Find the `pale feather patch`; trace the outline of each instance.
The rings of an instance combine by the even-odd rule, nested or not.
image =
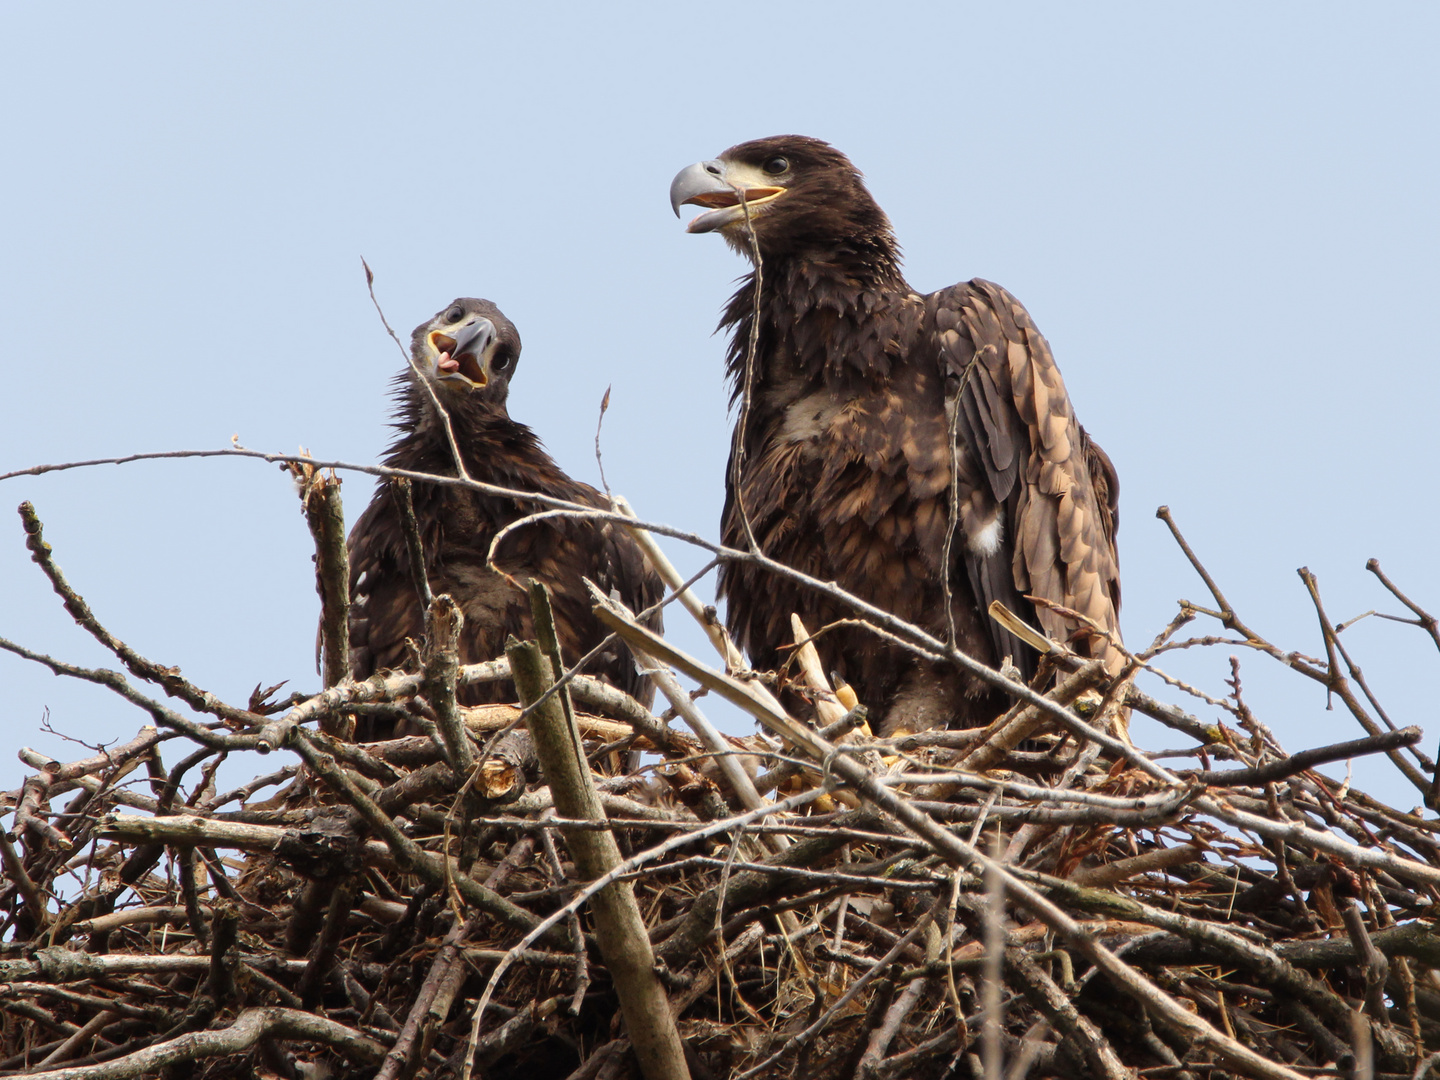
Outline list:
[[[779,433],[780,441],[792,444],[815,442],[828,432],[845,403],[827,390],[814,393],[793,402],[786,407],[784,419]]]
[[[997,512],[996,516],[975,532],[967,537],[967,547],[973,554],[983,557],[992,556],[1000,550],[1004,532],[1002,515]]]

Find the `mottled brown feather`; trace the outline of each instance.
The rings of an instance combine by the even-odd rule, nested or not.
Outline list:
[[[763,272],[751,410],[733,440],[745,452],[738,486],[728,477],[722,532],[725,544],[745,548],[742,507],[765,554],[845,589],[945,639],[952,619],[959,647],[992,667],[1008,655],[1026,677],[1035,671],[1037,655],[984,614],[994,600],[1118,672],[1120,652],[1026,595],[1071,607],[1118,636],[1119,576],[1115,541],[1118,485],[1112,465],[1079,426],[1049,346],[1019,301],[997,285],[978,279],[920,297],[904,281],[890,224],[845,156],[817,140],[787,136],[734,146],[720,159],[758,166],[780,154],[791,164],[785,192],[754,219]],[[1006,704],[988,685],[949,666],[926,663],[858,626],[831,627],[816,642],[825,668],[840,674],[883,719],[881,728],[978,725]],[[814,630],[853,616],[850,609],[744,564],[726,566],[719,580],[730,630],[758,668],[779,668],[786,662],[792,611]],[[728,365],[736,397],[742,393],[756,299],[753,273],[732,298],[721,324],[732,331]],[[987,553],[978,538],[999,517],[1000,541]],[[951,516],[951,447],[957,469],[958,516]],[[950,566],[942,558],[949,531],[954,533]],[[740,252],[749,250],[742,237],[726,236]]]
[[[466,616],[459,650],[462,664],[502,657],[507,636],[534,637],[528,599],[516,582],[543,581],[551,591],[563,661],[573,663],[609,636],[592,612],[583,578],[588,578],[637,612],[660,600],[664,588],[635,543],[621,527],[573,519],[553,519],[513,532],[496,555],[496,564],[517,580],[513,582],[485,565],[491,543],[501,528],[544,507],[527,500],[494,496],[459,487],[415,483],[413,499],[431,592],[452,594]],[[382,669],[405,669],[410,658],[407,639],[420,639],[424,617],[409,567],[399,513],[389,486],[382,482],[349,536],[352,594],[350,674],[360,680]],[[478,481],[606,509],[608,502],[595,488],[566,476],[529,428],[510,419],[504,403],[509,379],[496,379],[485,390],[462,394],[442,392],[469,475]],[[408,369],[397,378],[397,437],[383,458],[387,466],[448,476],[456,475],[452,454],[427,394]],[[638,674],[627,648],[615,641],[585,669],[649,705],[654,687]],[[467,687],[460,695],[464,705],[515,700],[512,682]],[[362,724],[361,738],[382,737],[386,732]],[[648,620],[652,630],[662,628],[659,612]]]

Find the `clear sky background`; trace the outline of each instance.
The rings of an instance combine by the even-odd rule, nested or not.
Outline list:
[[[1244,618],[1282,647],[1318,654],[1323,646],[1296,567],[1315,570],[1334,619],[1397,606],[1362,567],[1372,555],[1418,600],[1440,610],[1435,469],[1437,229],[1440,8],[1426,3],[1153,4],[387,5],[365,4],[7,4],[0,8],[0,469],[130,452],[243,445],[372,463],[388,441],[388,381],[402,361],[369,307],[359,258],[374,267],[378,294],[401,335],[460,294],[490,297],[519,325],[525,346],[510,405],[575,476],[598,481],[592,446],[599,399],[614,384],[603,440],[608,478],[645,517],[716,536],[729,427],[716,317],[743,265],[716,236],[687,236],[667,205],[667,184],[679,168],[748,138],[791,132],[826,138],[852,156],[893,221],[918,290],[983,275],[1014,291],[1050,338],[1081,419],[1113,457],[1122,478],[1123,622],[1131,644],[1147,643],[1183,598],[1209,600],[1153,512],[1167,503]],[[5,481],[0,506],[34,500],[62,566],[102,619],[132,646],[234,702],[259,683],[315,688],[312,547],[288,479],[263,462],[144,463]],[[146,718],[114,697],[0,654],[0,787],[18,783],[20,744],[69,760],[82,750],[38,729],[42,720],[89,742],[128,738]],[[77,663],[118,666],[67,618],[25,551],[17,517],[0,517],[0,634]],[[1433,754],[1436,650],[1418,630],[1368,619],[1346,637],[1397,724],[1424,723]],[[1241,668],[1253,707],[1292,750],[1361,734],[1315,685],[1252,653]],[[1220,695],[1232,648],[1172,658],[1171,667]],[[1360,772],[1361,784],[1406,806],[1419,801],[1383,763]],[[370,478],[352,475],[344,487],[351,520],[370,498]],[[1142,744],[1179,746],[1183,737],[1136,724]],[[672,615],[682,642],[702,653],[698,637]],[[700,556],[669,544],[682,567]]]

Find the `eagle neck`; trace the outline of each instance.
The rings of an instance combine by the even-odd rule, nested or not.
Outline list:
[[[888,376],[900,354],[907,321],[905,298],[910,294],[893,244],[862,252],[851,248],[818,256],[793,256],[763,260],[759,272],[748,274],[731,300],[720,325],[732,332],[726,367],[732,381],[732,401],[743,397],[751,336],[756,317],[756,288],[760,288],[757,350],[749,377],[754,391],[776,384],[819,383],[838,389],[875,382]]]
[[[441,398],[448,411],[455,440],[463,456],[466,471],[474,480],[506,486],[521,486],[516,474],[519,464],[547,457],[536,434],[528,427],[511,419],[502,404],[474,395],[462,397],[446,394]],[[386,454],[386,465],[449,476],[457,475],[453,453],[441,419],[433,401],[408,373],[402,373],[403,388],[398,398],[394,425],[401,433]]]

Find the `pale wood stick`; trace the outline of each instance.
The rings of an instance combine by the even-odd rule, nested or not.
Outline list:
[[[655,960],[646,928],[630,882],[613,882],[590,898],[597,941],[618,994],[627,1032],[646,1080],[685,1080],[689,1074],[680,1037],[663,988],[655,972]],[[606,820],[573,719],[567,716],[560,699],[564,694],[549,697],[530,713],[529,726],[558,811],[567,817],[598,821]],[[581,880],[590,881],[607,874],[622,862],[618,846],[612,832],[562,829]],[[517,688],[526,704],[539,701],[553,680],[548,663],[534,643],[513,643],[507,650]],[[477,1008],[471,1043],[477,1037],[481,1012]],[[461,1077],[470,1074],[469,1055]]]

